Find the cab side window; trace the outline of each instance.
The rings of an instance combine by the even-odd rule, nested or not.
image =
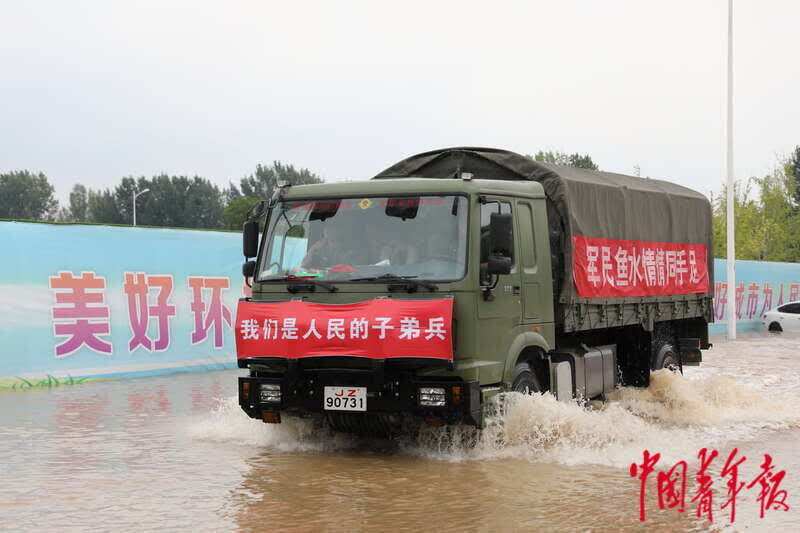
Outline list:
[[[487,267],[488,257],[492,250],[492,244],[490,241],[490,218],[492,213],[511,214],[511,203],[498,201],[490,201],[481,205],[480,216],[480,280],[481,284],[488,284],[491,282],[490,277],[487,272]]]

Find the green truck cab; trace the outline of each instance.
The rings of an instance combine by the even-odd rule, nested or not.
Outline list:
[[[407,300],[452,299],[452,322],[447,324],[453,346],[451,359],[422,358],[411,352],[379,359],[322,353],[281,353],[266,338],[257,348],[237,353],[239,366],[250,371],[239,379],[239,403],[248,416],[275,423],[284,415],[323,417],[338,431],[393,433],[411,421],[482,426],[486,403],[500,391],[551,392],[560,400],[599,399],[619,385],[647,386],[651,370],[701,363],[701,349],[708,349],[708,323],[713,320],[710,205],[700,193],[665,182],[539,163],[514,153],[494,149],[454,148],[419,154],[394,165],[368,181],[280,187],[265,217],[245,223],[244,240],[246,277],[252,278],[252,294],[243,304],[254,307],[301,301],[332,307],[380,299]],[[340,409],[327,397],[344,386],[358,397],[358,410]],[[237,350],[244,331],[237,316]],[[263,230],[259,243],[258,222]]]

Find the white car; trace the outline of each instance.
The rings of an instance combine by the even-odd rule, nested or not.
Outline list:
[[[766,312],[763,317],[763,324],[767,331],[771,332],[794,331],[796,332],[800,331],[800,301],[795,301],[784,304],[776,308]]]

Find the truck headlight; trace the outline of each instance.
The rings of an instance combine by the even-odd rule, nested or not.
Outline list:
[[[418,402],[420,406],[433,407],[442,407],[446,405],[446,392],[444,387],[420,387],[418,390]]]
[[[260,401],[263,403],[281,403],[281,388],[280,384],[272,383],[263,383],[260,387]]]

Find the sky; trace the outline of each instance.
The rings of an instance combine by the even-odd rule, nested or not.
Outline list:
[[[21,169],[46,173],[63,203],[75,182],[94,188],[114,186],[124,175],[203,175],[221,186],[251,173],[257,164],[277,160],[308,168],[329,180],[366,179],[408,155],[446,146],[489,146],[527,153],[549,149],[590,154],[603,170],[632,174],[637,164],[643,176],[669,180],[703,192],[718,191],[724,178],[727,0],[458,2],[417,2],[127,1],[0,1],[0,172]],[[735,178],[766,174],[800,142],[800,72],[798,65],[800,2],[792,0],[734,0]]]

